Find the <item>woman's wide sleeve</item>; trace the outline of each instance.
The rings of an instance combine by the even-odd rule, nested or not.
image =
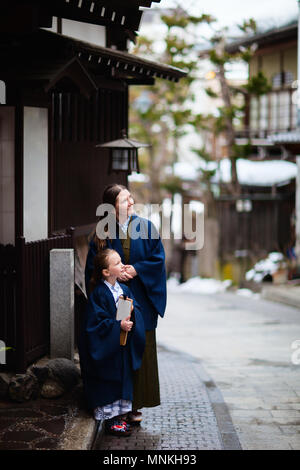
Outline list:
[[[148,239],[139,241],[140,243],[144,243],[144,259],[134,263],[133,265],[138,275],[146,290],[148,298],[149,298],[153,306],[161,317],[163,317],[165,312],[167,296],[166,291],[166,279],[165,258],[165,254],[161,239],[158,234],[152,223],[149,220],[148,233],[155,234],[155,237],[149,237]]]

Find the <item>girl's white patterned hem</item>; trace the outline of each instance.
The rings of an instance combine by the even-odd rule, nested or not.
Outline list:
[[[116,401],[111,404],[105,405],[101,407],[98,407],[94,409],[94,419],[97,420],[103,420],[110,419],[116,416],[122,415],[132,411],[132,402],[128,400],[125,400],[121,399]]]

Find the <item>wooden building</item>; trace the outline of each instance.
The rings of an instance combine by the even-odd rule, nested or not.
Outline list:
[[[249,269],[257,260],[265,258],[271,252],[281,252],[286,256],[295,245],[295,226],[294,222],[295,212],[295,178],[280,185],[267,186],[241,185],[241,194],[238,198],[227,194],[221,195],[217,200],[217,214],[219,225],[219,259],[222,267],[232,265],[233,279],[238,282],[243,279],[244,271],[238,268],[238,264],[242,265],[245,270]]]
[[[289,145],[285,145],[286,134],[293,133],[297,127],[297,60],[298,28],[297,21],[290,24],[261,33],[253,35],[232,43],[227,49],[232,53],[237,52],[240,47],[256,44],[256,49],[249,65],[249,78],[255,77],[261,70],[271,87],[269,92],[260,96],[252,94],[245,95],[245,106],[244,125],[236,129],[236,145],[251,144],[250,159],[260,161],[281,159],[295,163],[295,153],[291,150],[297,142],[290,139]],[[218,215],[220,230],[219,257],[222,265],[241,263],[246,270],[257,260],[271,251],[280,251],[286,255],[287,251],[295,245],[295,179],[278,185],[261,187],[242,185],[240,196],[232,197],[226,190],[226,185],[221,186],[221,193],[217,199]],[[252,208],[248,210],[237,209],[245,204]],[[234,280],[242,280],[239,274]]]
[[[262,71],[272,89],[269,92],[260,96],[249,93],[246,97],[246,109],[243,129],[237,131],[236,138],[251,138],[252,145],[260,154],[277,158],[282,156],[282,149],[273,147],[267,139],[271,135],[294,130],[297,126],[297,62],[298,22],[291,22],[290,24],[261,33],[233,43],[228,48],[229,52],[236,52],[241,47],[246,47],[256,43],[256,50],[249,64],[249,79],[255,76]],[[236,143],[244,143],[241,139]]]
[[[128,40],[135,40],[142,13],[139,7],[151,7],[151,0],[110,1],[70,0],[12,0],[1,2],[0,9],[0,171],[1,187],[0,230],[0,316],[0,338],[7,345],[7,367],[23,372],[29,364],[49,351],[49,249],[57,247],[74,247],[80,237],[89,233],[96,221],[96,212],[104,187],[111,182],[119,182],[126,185],[129,169],[112,167],[109,151],[94,146],[121,137],[122,130],[128,131],[128,91],[131,84],[151,84],[158,77],[177,82],[185,74],[177,69],[140,58],[127,53]]]

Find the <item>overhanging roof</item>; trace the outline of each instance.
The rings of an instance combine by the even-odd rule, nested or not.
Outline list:
[[[96,46],[92,44],[68,38],[72,44],[74,49],[80,58],[86,60],[91,65],[97,66],[100,65],[114,69],[114,75],[124,77],[134,77],[138,78],[147,77],[162,78],[176,82],[181,78],[186,76],[186,72],[178,68],[168,65],[163,64],[142,58],[138,56],[121,51],[113,49]]]
[[[174,67],[141,58],[132,54],[117,50],[98,46],[44,30],[39,30],[34,33],[27,35],[14,36],[0,52],[0,56],[2,63],[1,78],[17,81],[24,80],[37,80],[49,82],[55,80],[59,73],[67,67],[70,72],[70,63],[74,58],[78,59],[79,65],[73,62],[72,67],[76,67],[81,73],[85,74],[88,81],[97,83],[97,77],[108,77],[128,82],[132,80],[141,84],[148,84],[150,79],[161,78],[176,82],[187,73]],[[80,71],[80,63],[84,69]]]
[[[288,41],[295,39],[297,39],[298,26],[298,22],[293,22],[289,24],[260,33],[254,34],[250,36],[245,36],[236,41],[233,42],[227,46],[226,45],[226,50],[231,53],[234,53],[239,51],[240,46],[249,46],[254,43],[258,44],[260,46],[265,46],[277,43],[277,42]]]

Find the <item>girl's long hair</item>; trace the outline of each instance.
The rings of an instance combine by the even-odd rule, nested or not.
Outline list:
[[[112,253],[115,253],[115,250],[107,248],[106,249],[102,249],[95,255],[94,260],[94,267],[92,275],[90,281],[90,291],[91,293],[102,278],[102,271],[103,269],[107,269],[109,266],[109,258]]]
[[[105,204],[109,204],[115,207],[116,203],[116,200],[119,194],[122,190],[127,189],[127,187],[121,184],[114,183],[109,185],[104,189],[104,191],[102,197],[102,203]],[[99,239],[96,233],[96,229],[92,233],[90,238],[94,240],[96,246],[98,251],[99,252],[105,248],[106,244],[106,239]],[[105,217],[104,215],[103,218]]]

